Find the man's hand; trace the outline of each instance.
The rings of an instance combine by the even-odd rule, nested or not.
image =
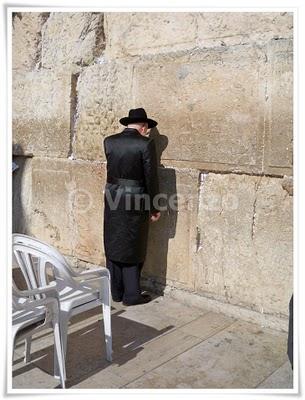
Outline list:
[[[152,222],[154,222],[158,221],[161,215],[161,213],[159,212],[155,212],[153,213],[152,213],[150,218]]]

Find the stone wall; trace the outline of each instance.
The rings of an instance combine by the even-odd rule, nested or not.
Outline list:
[[[144,271],[144,283],[156,290],[170,294],[189,304],[202,305],[287,330],[288,303],[292,292],[292,209],[293,204],[292,181],[292,95],[293,15],[288,13],[219,12],[109,13],[84,12],[64,13],[32,13],[13,14],[13,153],[20,168],[14,175],[14,231],[34,235],[54,245],[81,267],[104,264],[103,239],[103,186],[105,182],[105,160],[102,144],[104,137],[122,129],[118,121],[130,108],[144,107],[149,115],[160,123],[152,132],[156,142],[160,163],[159,174],[163,192],[177,197],[178,209],[164,211],[159,222],[151,225],[148,254]]]

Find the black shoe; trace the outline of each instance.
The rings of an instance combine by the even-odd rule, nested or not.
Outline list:
[[[113,302],[121,302],[122,300],[122,298],[118,298],[112,297]]]
[[[142,294],[144,295],[140,295],[138,299],[131,303],[127,303],[123,301],[123,305],[128,306],[136,305],[141,304],[145,304],[151,301],[152,299],[150,295],[148,294]]]

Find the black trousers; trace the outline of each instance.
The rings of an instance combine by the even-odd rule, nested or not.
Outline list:
[[[144,262],[132,264],[119,262],[111,260],[106,257],[106,266],[109,270],[111,279],[111,287],[112,299],[116,301],[122,301],[125,303],[131,304],[137,301],[141,295],[140,282],[140,277]]]

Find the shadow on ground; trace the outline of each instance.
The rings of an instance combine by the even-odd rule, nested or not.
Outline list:
[[[66,385],[67,388],[74,386],[111,365],[106,359],[103,325],[103,322],[101,318],[95,322],[87,324],[76,331],[72,332],[73,326],[95,316],[97,318],[101,315],[100,308],[98,307],[86,313],[85,318],[81,316],[76,316],[71,319],[70,332],[68,336],[68,343],[66,363],[67,380]],[[122,310],[116,310],[112,315],[113,349],[113,360],[112,364],[122,365],[134,358],[143,350],[143,344],[159,336],[172,329],[175,326],[171,325],[160,330],[151,327],[123,317],[126,310]],[[34,368],[38,368],[53,377],[53,346],[49,346],[32,352],[31,355],[32,362],[13,371],[13,378],[26,372]],[[20,358],[15,358],[14,365],[16,365],[23,360]],[[40,339],[49,336],[49,332],[38,337]]]

